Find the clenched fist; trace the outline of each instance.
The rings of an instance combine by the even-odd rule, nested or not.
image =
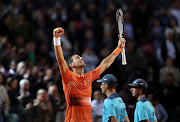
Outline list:
[[[118,47],[122,49],[123,48],[125,47],[125,41],[126,43],[125,38],[122,38],[119,34],[118,36],[119,38]]]
[[[61,27],[57,27],[59,28],[55,28],[53,31],[53,34],[55,38],[58,38],[62,36],[64,32],[64,29]]]

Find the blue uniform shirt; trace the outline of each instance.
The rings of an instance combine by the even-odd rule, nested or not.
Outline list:
[[[150,122],[158,121],[157,120],[157,119],[155,115],[155,111],[154,108],[151,103],[146,97],[144,97],[140,98],[140,100],[136,103],[136,107],[134,115],[134,122],[139,122],[143,120],[149,119]]]
[[[108,98],[105,99],[103,109],[103,114],[102,116],[103,122],[110,122],[110,117],[112,116],[116,116],[116,117],[118,120],[118,122],[124,122],[124,117],[127,117],[128,116],[126,110],[126,106],[121,97],[118,97],[120,96],[116,93],[113,93],[115,94],[111,94]]]

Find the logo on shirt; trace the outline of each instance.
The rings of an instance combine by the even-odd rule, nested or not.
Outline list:
[[[88,80],[87,82],[89,83],[91,81]]]

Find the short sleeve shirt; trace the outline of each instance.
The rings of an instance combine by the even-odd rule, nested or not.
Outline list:
[[[134,122],[139,122],[143,120],[147,120],[147,119],[151,122],[157,121],[157,119],[155,115],[155,111],[153,106],[152,105],[150,101],[149,103],[149,101],[146,97],[142,97],[136,104],[136,107],[134,115]]]
[[[65,94],[65,98],[67,103],[67,109],[66,113],[65,122],[75,122],[79,121],[84,122],[92,122],[91,103],[91,96],[92,90],[91,86],[92,82],[100,77],[100,67],[97,67],[95,70],[88,72],[84,74],[84,77],[78,75],[74,73],[68,68],[65,74],[61,74],[62,78],[63,88]]]
[[[118,97],[120,96],[116,93],[113,94],[112,94],[107,98],[105,99],[103,109],[103,122],[108,122],[110,121],[110,117],[112,116],[116,116],[116,117],[118,120],[118,122],[124,122],[124,117],[125,117],[129,116],[127,115],[126,106],[121,97]]]

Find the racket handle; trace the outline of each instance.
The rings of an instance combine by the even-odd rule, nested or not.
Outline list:
[[[127,64],[126,60],[125,49],[123,47],[122,52],[122,65],[126,65]]]

